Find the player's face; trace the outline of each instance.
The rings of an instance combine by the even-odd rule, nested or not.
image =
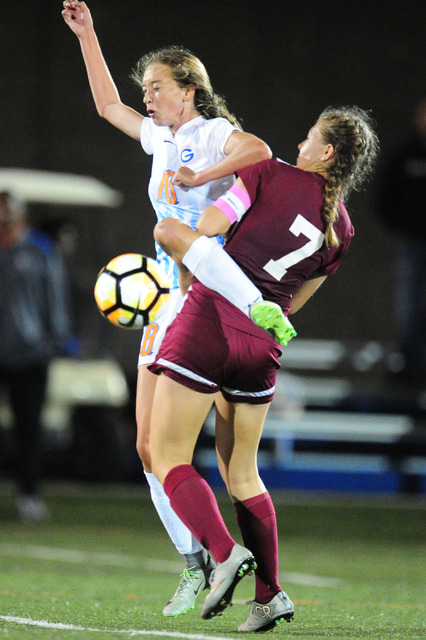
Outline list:
[[[297,167],[306,171],[318,171],[321,167],[321,159],[327,151],[328,146],[323,139],[319,124],[318,123],[313,127],[311,128],[305,140],[298,145],[299,153],[296,165]]]
[[[148,116],[154,120],[155,124],[159,125],[168,126],[174,131],[189,118],[186,117],[188,109],[188,93],[187,88],[182,88],[178,84],[172,77],[170,67],[159,63],[153,63],[146,68],[143,80],[143,86],[144,102],[146,106]]]

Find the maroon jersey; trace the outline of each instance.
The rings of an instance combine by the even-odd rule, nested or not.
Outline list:
[[[322,218],[323,189],[325,181],[319,174],[301,170],[278,159],[269,159],[238,171],[239,175],[251,198],[252,206],[230,235],[225,247],[227,251],[261,292],[264,298],[278,303],[286,314],[289,310],[292,296],[309,277],[334,274],[350,244],[354,231],[344,204],[339,204],[339,218],[333,226],[340,241],[340,246],[327,248],[324,241],[325,224]]]

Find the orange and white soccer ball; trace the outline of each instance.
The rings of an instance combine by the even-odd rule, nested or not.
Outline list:
[[[165,310],[169,299],[170,292],[168,279],[164,271],[155,260],[140,254],[129,253],[116,256],[102,268],[97,277],[94,289],[94,295],[99,310],[104,317],[115,326],[122,328],[135,330],[156,322]]]

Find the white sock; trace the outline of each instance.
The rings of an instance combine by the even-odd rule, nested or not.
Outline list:
[[[170,505],[170,501],[161,484],[153,473],[144,472],[148,483],[150,487],[151,499],[162,522],[170,538],[174,544],[178,552],[183,555],[188,554],[193,554],[204,549],[200,543],[178,517]]]
[[[262,296],[259,290],[251,281],[226,251],[214,240],[205,236],[199,236],[192,244],[181,261],[197,279],[207,287],[219,293],[247,315],[249,315],[250,308],[253,304],[262,300]]]

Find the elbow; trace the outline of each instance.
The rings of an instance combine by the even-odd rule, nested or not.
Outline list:
[[[111,107],[111,101],[104,99],[98,98],[97,100],[95,97],[95,105],[98,115],[104,119],[108,120],[108,114]]]
[[[257,142],[256,154],[258,158],[258,162],[272,158],[272,151],[268,145],[260,139],[258,143]]]
[[[108,108],[109,104],[96,104],[96,109],[99,116],[104,119],[108,121],[108,114],[107,116]]]
[[[97,102],[95,103],[97,111],[99,116],[117,127],[117,119],[121,103],[114,101],[105,101],[103,102]]]

